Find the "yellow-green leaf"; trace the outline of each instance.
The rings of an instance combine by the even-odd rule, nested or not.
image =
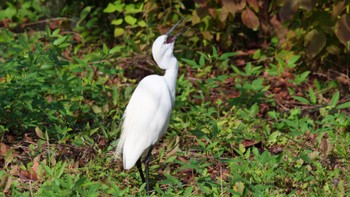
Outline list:
[[[114,4],[110,3],[109,3],[107,7],[102,11],[105,13],[112,13],[117,10],[116,6]]]
[[[123,34],[125,30],[122,28],[115,28],[114,31],[114,37],[118,37],[122,35],[123,35]]]
[[[123,19],[115,19],[113,20],[112,20],[111,24],[114,25],[119,25],[123,23]]]
[[[125,21],[125,22],[131,25],[134,25],[137,21],[137,19],[132,16],[128,15],[127,16],[126,15],[124,19]]]
[[[43,133],[41,129],[38,127],[36,127],[35,130],[36,134],[39,138],[44,139]]]

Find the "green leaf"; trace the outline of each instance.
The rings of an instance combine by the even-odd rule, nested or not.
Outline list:
[[[270,144],[271,143],[276,143],[277,141],[277,137],[281,136],[280,135],[280,132],[276,131],[277,132],[274,132],[270,135],[268,140]]]
[[[127,16],[126,15],[124,19],[125,21],[125,22],[131,25],[132,25],[136,24],[137,20],[137,19],[132,16],[128,15]]]
[[[59,28],[57,29],[56,29],[52,32],[51,37],[58,37],[59,36],[60,28]]]
[[[330,105],[332,108],[335,107],[339,100],[339,97],[340,95],[338,90],[333,96],[330,102]]]
[[[58,172],[56,176],[57,178],[61,177],[61,176],[63,173],[65,169],[66,163],[67,162],[63,162],[63,163],[64,164],[60,163],[62,165]],[[59,166],[58,164],[57,166]]]
[[[119,91],[117,86],[115,85],[113,85],[112,90],[112,97],[113,105],[115,105],[116,106],[118,102],[119,98]]]
[[[337,109],[341,109],[350,108],[350,102],[347,102],[343,103],[338,106],[337,105]]]
[[[219,58],[217,50],[214,46],[212,47],[213,51],[213,56],[216,60],[217,59]]]
[[[114,31],[114,37],[118,37],[124,34],[125,30],[122,28],[115,28]]]
[[[110,51],[109,49],[109,54],[111,55],[115,53],[120,52],[122,48],[122,46],[117,46],[113,47]]]
[[[296,96],[292,96],[294,99],[305,104],[310,104],[310,102],[306,99],[302,97]]]
[[[102,109],[96,105],[92,105],[92,109],[95,114],[97,114],[102,112]]]
[[[236,55],[238,53],[234,52],[229,52],[222,54],[219,59],[220,60],[224,60],[228,59],[228,58]]]
[[[309,95],[311,103],[314,104],[316,103],[316,97],[314,92],[312,88],[310,86],[309,89]]]
[[[146,27],[147,25],[147,23],[143,20],[139,20],[138,22],[138,26],[142,27]]]
[[[62,44],[67,38],[67,36],[64,36],[60,37],[53,42],[54,45],[56,46]]]
[[[112,13],[117,10],[117,8],[114,4],[110,3],[109,3],[107,7],[102,11],[105,13]]]
[[[108,48],[105,43],[104,45],[103,43],[103,54],[106,55],[108,54]]]
[[[183,61],[194,68],[199,68],[200,66],[194,61],[189,59],[181,58],[182,62]]]
[[[199,64],[202,68],[203,67],[205,63],[205,59],[204,55],[201,55],[200,57]]]
[[[114,25],[119,25],[123,23],[123,19],[115,19],[113,20],[112,20],[111,24]]]
[[[0,13],[0,20],[4,20],[6,18],[12,19],[12,17],[16,15],[17,11],[15,7],[13,5],[9,4],[9,7],[4,10],[1,10]]]
[[[91,6],[88,6],[86,7],[81,11],[80,16],[80,21],[84,20],[90,12],[92,8]]]

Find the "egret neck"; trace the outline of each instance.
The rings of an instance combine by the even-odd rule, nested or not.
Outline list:
[[[178,62],[174,55],[168,63],[168,67],[165,72],[164,77],[165,80],[168,86],[169,90],[171,93],[173,100],[172,102],[174,102],[175,94],[176,85],[176,81],[178,73]]]

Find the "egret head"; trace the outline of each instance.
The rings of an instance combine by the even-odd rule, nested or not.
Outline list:
[[[181,20],[175,24],[167,33],[158,37],[154,42],[152,48],[152,54],[154,59],[158,65],[161,69],[167,69],[169,65],[170,66],[169,61],[172,61],[173,58],[175,58],[173,54],[174,44],[176,38],[189,29],[187,28],[185,29],[173,36],[171,36],[172,31],[176,28],[181,21]]]

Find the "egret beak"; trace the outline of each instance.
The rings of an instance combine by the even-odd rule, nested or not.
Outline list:
[[[171,36],[171,34],[175,28],[179,25],[180,22],[182,22],[182,19],[180,19],[165,35],[169,36],[168,37],[166,41],[167,44],[174,42],[176,39],[178,37],[189,29],[191,28],[189,27],[187,27],[175,35],[173,36]]]

